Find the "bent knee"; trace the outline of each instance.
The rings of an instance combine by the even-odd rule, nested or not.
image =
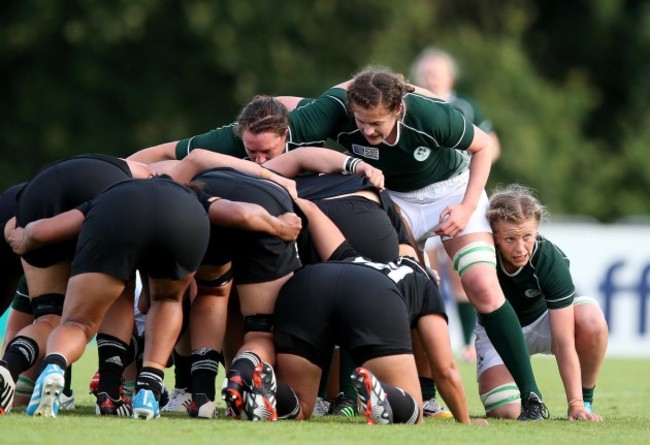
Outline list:
[[[486,416],[492,418],[500,419],[517,420],[521,412],[521,407],[520,403],[511,403],[500,407],[490,411],[486,411]]]
[[[473,305],[479,313],[490,313],[500,308],[505,303],[505,298],[498,282],[497,276],[494,270],[484,265],[477,265],[466,273],[461,279],[462,284],[468,299]]]
[[[515,383],[508,383],[496,387],[480,395],[481,402],[483,403],[487,416],[495,418],[516,419],[519,415],[521,411],[521,404],[520,393]]]
[[[596,301],[589,297],[577,297],[575,305],[575,312],[576,334],[583,336],[598,336],[607,335],[608,329],[607,323],[603,312],[598,305]]]

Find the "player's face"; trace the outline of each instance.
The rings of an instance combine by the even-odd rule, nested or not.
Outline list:
[[[287,130],[281,135],[271,131],[268,131],[255,134],[247,130],[243,130],[242,135],[242,140],[249,158],[255,163],[262,164],[268,160],[272,159],[284,153],[286,149],[286,144]]]
[[[508,272],[514,272],[525,265],[530,259],[534,245],[538,227],[537,223],[534,219],[530,219],[521,223],[515,223],[503,220],[497,222],[493,227],[496,247],[500,253],[505,267]]]
[[[391,143],[395,141],[397,130],[396,124],[402,109],[401,105],[397,112],[390,112],[382,106],[371,108],[354,107],[354,116],[356,125],[359,129],[367,141],[372,145],[377,145],[384,141]]]
[[[451,67],[448,61],[441,57],[429,57],[421,61],[417,71],[417,84],[429,90],[438,96],[447,99],[453,87],[454,80]]]

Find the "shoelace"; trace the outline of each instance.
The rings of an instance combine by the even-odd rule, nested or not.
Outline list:
[[[548,419],[550,415],[548,409],[544,403],[533,400],[530,400],[525,403],[524,407],[524,411],[525,417],[531,419],[535,419],[540,417],[544,419]]]

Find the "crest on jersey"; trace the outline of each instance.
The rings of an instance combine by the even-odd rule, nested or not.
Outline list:
[[[356,144],[352,144],[352,152],[356,155],[366,158],[375,160],[379,160],[379,149],[374,147],[368,147]]]
[[[528,298],[535,298],[541,295],[542,293],[540,290],[536,289],[527,289],[525,292],[525,296]]]
[[[420,146],[415,149],[413,155],[416,160],[421,162],[424,161],[430,156],[431,150],[430,148]]]

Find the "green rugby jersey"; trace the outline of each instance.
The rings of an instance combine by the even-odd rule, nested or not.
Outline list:
[[[497,271],[499,283],[506,297],[513,307],[522,326],[526,326],[536,320],[548,309],[557,309],[566,307],[573,303],[575,288],[569,269],[569,261],[565,254],[556,246],[539,234],[536,239],[531,257],[527,264],[513,273],[506,272],[503,266],[502,259],[497,248],[497,256],[498,264]]]
[[[460,174],[469,168],[469,154],[463,150],[468,148],[474,138],[474,126],[462,114],[447,102],[409,92],[403,99],[405,111],[398,123],[398,132],[396,142],[391,145],[385,141],[377,145],[370,145],[356,125],[352,115],[331,136],[353,155],[382,170],[385,176],[387,189],[401,192],[413,191]],[[339,88],[332,88],[325,93],[346,101],[346,91]]]
[[[344,103],[337,97],[331,95],[327,92],[314,100],[303,101],[298,108],[289,112],[289,131],[286,144],[286,151],[303,146],[323,146],[330,133],[346,119],[347,111]],[[242,140],[236,133],[236,122],[231,124],[216,128],[205,133],[180,140],[176,146],[176,158],[181,159],[188,155],[191,150],[199,148],[217,152],[244,159],[247,155]]]

